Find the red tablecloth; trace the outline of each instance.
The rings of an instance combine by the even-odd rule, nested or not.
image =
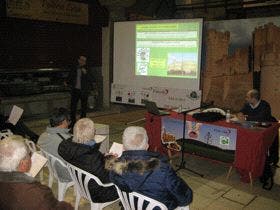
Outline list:
[[[206,123],[225,127],[236,128],[237,130],[237,138],[235,155],[235,159],[233,165],[238,171],[241,176],[241,180],[245,182],[249,182],[249,172],[251,172],[253,178],[261,177],[265,161],[266,153],[269,147],[272,143],[278,132],[279,124],[275,123],[271,126],[267,128],[257,128],[259,129],[244,128],[238,125],[231,123],[227,123],[224,121],[219,121],[212,123]],[[146,112],[146,123],[145,127],[148,133],[150,149],[152,150],[156,150],[161,153],[166,153],[161,143],[161,116],[156,116]],[[183,115],[172,111],[170,117],[176,118],[183,119]],[[195,121],[191,116],[187,115],[187,120]]]

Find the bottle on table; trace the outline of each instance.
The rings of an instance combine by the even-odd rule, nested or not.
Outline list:
[[[227,110],[226,113],[226,122],[229,123],[230,121],[231,115],[230,114],[230,110]]]
[[[182,111],[182,103],[178,108],[178,112],[181,113]]]

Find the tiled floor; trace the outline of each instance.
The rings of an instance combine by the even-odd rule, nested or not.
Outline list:
[[[181,169],[178,173],[189,185],[193,189],[194,193],[193,201],[190,206],[190,210],[235,210],[239,209],[270,210],[280,210],[280,203],[279,168],[275,179],[277,182],[270,191],[263,190],[261,185],[258,180],[255,180],[253,188],[248,184],[240,182],[239,176],[235,170],[229,180],[226,180],[226,175],[229,168],[227,164],[220,163],[202,158],[197,157],[190,155],[185,155],[186,167],[203,174],[203,178],[194,174],[190,171]],[[144,110],[137,110],[124,113],[108,112],[90,114],[90,116],[96,123],[110,124],[110,142],[116,141],[120,142],[123,129],[128,126],[130,122],[140,120],[135,124],[143,126],[145,122],[141,120],[144,116]],[[28,125],[38,133],[41,133],[47,125],[47,119],[43,119],[41,120],[32,120],[27,122]],[[75,198],[73,195],[73,188],[71,188],[66,192],[65,200],[74,206]],[[90,209],[90,205],[87,201],[82,199],[80,203],[79,209],[82,210]],[[116,210],[120,209],[118,202],[105,208],[107,210]],[[180,159],[175,157],[172,163],[176,169]],[[47,185],[47,169],[44,170],[44,179],[43,183]],[[57,193],[57,184],[55,183],[52,188],[55,194]]]

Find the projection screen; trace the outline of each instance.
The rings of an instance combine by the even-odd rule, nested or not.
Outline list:
[[[178,19],[174,20],[133,21],[117,22],[114,23],[114,52],[113,69],[113,88],[117,85],[139,88],[158,87],[193,90],[197,91],[200,87],[201,43],[202,45],[202,29],[203,23],[202,19]],[[111,101],[114,101],[111,96]]]

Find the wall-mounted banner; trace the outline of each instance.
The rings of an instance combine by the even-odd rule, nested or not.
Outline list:
[[[7,17],[12,17],[29,19],[49,21],[68,23],[80,24],[84,25],[88,25],[88,5],[84,3],[73,2],[66,0],[6,0]]]
[[[236,150],[237,129],[219,126],[208,124],[200,123],[192,121],[186,121],[186,125],[185,138],[187,139],[191,139],[226,150]],[[162,143],[167,143],[174,140],[181,139],[183,134],[183,120],[173,118],[169,117],[162,117],[162,128],[161,137]]]

